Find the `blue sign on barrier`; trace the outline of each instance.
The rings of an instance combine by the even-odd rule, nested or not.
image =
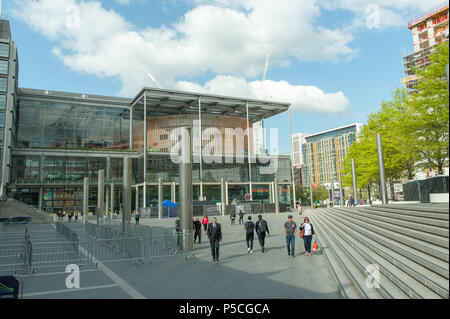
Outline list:
[[[0,277],[0,299],[18,299],[19,297],[19,286],[20,288],[19,281],[13,276],[6,276],[4,277]]]

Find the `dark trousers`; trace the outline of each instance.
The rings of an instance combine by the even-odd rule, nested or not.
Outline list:
[[[304,236],[303,238],[305,250],[306,252],[311,253],[311,247],[312,237],[314,236],[310,235],[308,236]]]
[[[210,239],[211,250],[212,254],[213,260],[215,260],[219,259],[219,240],[217,239]]]
[[[253,246],[254,234],[253,232],[249,233],[246,233],[246,237],[247,247],[251,249],[252,250],[253,250]]]
[[[207,224],[203,224],[204,231],[206,232],[207,230]]]
[[[139,218],[137,218],[135,220],[137,225],[138,223],[139,225]]]
[[[243,218],[239,218],[239,224],[242,224],[240,223],[244,224]]]
[[[198,236],[198,242],[201,243],[201,229],[197,229],[199,230],[195,230],[194,237],[194,244]]]
[[[288,253],[292,253],[290,254],[295,255],[295,235],[286,235],[286,241]]]
[[[261,247],[262,248],[264,248],[265,242],[266,232],[262,232],[264,233],[260,233],[256,234],[258,235],[258,240]]]

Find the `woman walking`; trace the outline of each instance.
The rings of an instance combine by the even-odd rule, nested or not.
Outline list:
[[[299,219],[301,219],[302,213],[302,205],[300,202],[297,206],[298,211],[298,215]]]
[[[204,233],[206,234],[208,225],[209,223],[208,215],[204,215],[203,219],[202,220],[202,224],[204,229]]]
[[[304,217],[304,221],[300,227],[300,237],[302,237],[304,242],[305,250],[305,255],[307,256],[311,256],[311,246],[312,238],[315,234],[313,226],[310,222],[308,217]]]

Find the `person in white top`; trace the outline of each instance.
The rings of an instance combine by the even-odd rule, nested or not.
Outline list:
[[[305,249],[305,255],[307,256],[311,256],[311,244],[313,235],[315,236],[314,228],[313,226],[310,222],[308,217],[305,217],[303,222],[300,227],[300,232],[304,231],[303,232],[303,237]]]

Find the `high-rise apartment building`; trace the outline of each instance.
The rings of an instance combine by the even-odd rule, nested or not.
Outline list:
[[[430,64],[429,55],[435,51],[436,46],[443,42],[448,41],[449,33],[449,3],[447,1],[410,20],[407,27],[412,31],[413,41],[413,53],[408,55],[404,56],[404,71],[406,76],[402,79],[402,83],[406,86],[409,91],[414,91],[417,84],[417,79],[413,68],[420,68],[425,67]]]
[[[302,146],[304,165],[304,177],[306,186],[310,183],[325,185],[329,185],[333,182],[337,183],[338,179],[337,173],[342,169],[344,159],[348,152],[350,145],[357,141],[358,135],[362,130],[363,124],[357,123],[305,136],[305,142]]]

